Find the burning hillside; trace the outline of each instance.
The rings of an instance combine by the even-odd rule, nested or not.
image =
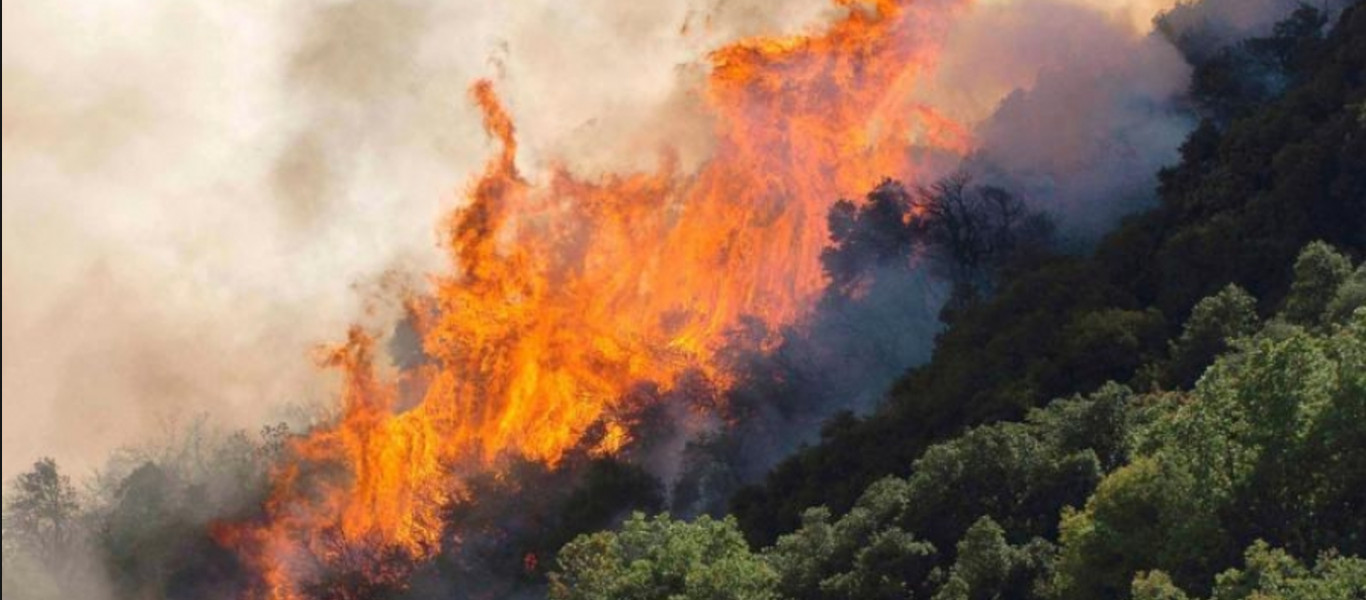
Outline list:
[[[340,421],[294,442],[289,460],[277,467],[266,513],[258,522],[221,525],[219,538],[242,553],[261,580],[251,595],[272,600],[292,599],[330,563],[363,551],[422,560],[438,546],[441,508],[464,492],[460,475],[513,456],[555,464],[568,449],[587,444],[594,453],[613,454],[633,441],[633,423],[618,409],[632,387],[647,381],[669,389],[685,371],[700,371],[718,387],[729,377],[714,359],[725,335],[747,317],[777,327],[800,319],[824,284],[818,258],[827,238],[825,216],[833,200],[869,188],[886,176],[914,180],[918,168],[910,137],[925,147],[961,154],[968,146],[966,130],[927,107],[906,104],[911,88],[932,66],[951,9],[936,4],[883,1],[872,7],[850,3],[847,16],[820,35],[745,40],[714,52],[706,100],[716,118],[716,154],[696,173],[681,173],[665,156],[658,171],[582,181],[560,168],[545,181],[530,182],[519,173],[515,124],[488,81],[476,82],[470,92],[499,151],[468,191],[469,203],[451,215],[443,230],[453,272],[432,278],[434,293],[409,298],[411,316],[428,362],[407,372],[389,373],[376,362],[371,335],[356,329],[327,362],[346,373],[345,408]],[[424,390],[417,405],[399,410],[399,387]],[[378,567],[373,578],[404,577]]]
[[[21,600],[430,600],[656,598],[1120,597],[1137,572],[1158,592],[1167,575],[1195,593],[1261,535],[1303,556],[1359,547],[1348,485],[1325,484],[1305,522],[1279,519],[1298,491],[1265,501],[1253,492],[1295,470],[1230,472],[1217,499],[1179,488],[1132,500],[1184,502],[1142,513],[1198,516],[1221,547],[1176,565],[1141,554],[1170,542],[1139,530],[1120,570],[1086,524],[1112,519],[1097,502],[1127,503],[1128,472],[1148,491],[1208,458],[1163,427],[1202,417],[1198,398],[1221,397],[1198,382],[1237,387],[1249,365],[1222,358],[1299,340],[1323,373],[1346,373],[1358,300],[1361,192],[1360,137],[1359,45],[1351,45],[1348,0],[1320,10],[1287,0],[1184,0],[1148,21],[1157,0],[814,0],[815,7],[726,0],[574,6],[347,0],[242,8],[152,0],[157,9],[6,8],[6,20],[53,33],[63,53],[6,44],[5,395],[5,596]],[[64,464],[87,448],[127,443],[77,486],[47,457],[15,477],[12,451],[37,439]],[[222,408],[188,423],[153,406]],[[1352,483],[1354,471],[1304,481]]]

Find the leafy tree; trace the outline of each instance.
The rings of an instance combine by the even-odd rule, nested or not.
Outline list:
[[[1131,593],[1134,600],[1188,600],[1189,596],[1172,582],[1170,578],[1165,572],[1157,571],[1141,572],[1135,577],[1131,587]]]
[[[901,184],[886,180],[869,193],[861,205],[849,200],[838,200],[828,213],[828,220],[831,245],[822,252],[821,260],[824,271],[831,282],[831,290],[836,294],[849,295],[855,292],[862,278],[874,267],[890,263],[909,261],[914,249],[913,233],[907,222],[912,203],[911,197]]]
[[[85,555],[85,528],[78,494],[68,477],[62,474],[53,458],[44,458],[34,463],[32,470],[20,474],[12,483],[10,493],[5,497],[3,527],[3,597],[16,600],[57,600],[86,592],[81,585],[80,561]]]
[[[1086,256],[1053,256],[1001,271],[990,296],[951,315],[949,327],[937,336],[931,362],[910,370],[892,387],[883,406],[867,418],[845,418],[825,429],[819,444],[796,453],[772,470],[763,483],[737,492],[730,506],[752,541],[766,543],[797,527],[804,507],[824,505],[837,514],[852,507],[862,489],[886,475],[906,476],[927,447],[985,423],[1018,418],[1051,399],[1093,389],[1111,379],[1143,388],[1151,381],[1165,382],[1153,364],[1173,348],[1167,324],[1188,322],[1195,305],[1233,283],[1258,299],[1258,313],[1266,316],[1285,303],[1291,287],[1294,257],[1312,240],[1321,240],[1354,256],[1366,253],[1366,126],[1360,117],[1366,80],[1356,75],[1366,70],[1366,10],[1359,3],[1344,10],[1331,33],[1306,48],[1301,68],[1282,93],[1255,99],[1241,117],[1204,122],[1185,142],[1180,163],[1160,173],[1159,207],[1128,220]],[[1195,380],[1203,353],[1193,338],[1181,355],[1189,364],[1176,379]],[[1111,315],[1123,318],[1121,324],[1104,322]],[[1339,323],[1351,309],[1334,312]]]
[[[1328,305],[1324,318],[1329,322],[1339,324],[1347,322],[1351,316],[1357,309],[1366,306],[1366,261],[1353,272],[1353,273],[1338,289],[1332,300]]]
[[[1048,245],[1053,231],[1051,223],[1040,213],[1028,210],[1024,203],[1004,189],[990,185],[973,186],[969,176],[960,172],[909,193],[901,184],[887,179],[870,192],[862,205],[842,199],[833,206],[827,219],[832,245],[823,252],[821,260],[834,294],[848,296],[857,293],[869,271],[880,265],[909,262],[917,254],[930,260],[936,273],[950,283],[955,292],[949,308],[959,308],[973,302],[982,293],[989,290],[995,273],[1020,254],[1040,251]]]
[[[44,563],[54,564],[63,562],[77,541],[79,504],[78,495],[68,476],[61,474],[55,461],[50,458],[44,458],[34,463],[32,470],[19,475],[13,483],[13,491],[5,502],[4,537],[7,544],[12,543]]]
[[[1314,242],[1305,247],[1300,253],[1294,265],[1294,279],[1282,314],[1290,322],[1306,326],[1315,326],[1321,323],[1329,306],[1334,300],[1339,289],[1348,279],[1352,271],[1350,260],[1323,242]]]
[[[1177,45],[1195,67],[1191,83],[1191,93],[1207,114],[1224,123],[1253,111],[1260,105],[1274,98],[1302,77],[1322,48],[1324,27],[1327,23],[1327,15],[1322,11],[1305,3],[1288,17],[1275,25],[1269,36],[1245,40],[1213,50],[1199,39],[1199,34],[1178,37],[1159,20],[1159,26]]]
[[[692,522],[679,521],[662,514],[652,518],[636,513],[617,531],[607,531],[581,536],[564,547],[559,554],[556,571],[551,574],[549,597],[556,600],[615,598],[625,600],[761,600],[777,598],[773,588],[778,577],[764,560],[751,552],[732,519],[716,520],[703,516]]]
[[[955,439],[932,446],[916,463],[909,478],[888,477],[868,487],[849,512],[836,520],[824,506],[806,510],[801,528],[782,537],[766,552],[779,572],[779,590],[784,597],[802,599],[899,597],[982,598],[1033,598],[1034,581],[1045,579],[1054,546],[1043,539],[1056,536],[1059,510],[1065,505],[1082,502],[1101,478],[1105,466],[1117,466],[1125,460],[1132,421],[1129,389],[1110,384],[1090,396],[1058,400],[1046,408],[1031,412],[1024,423],[1002,423],[976,428]],[[1010,546],[1006,540],[1028,541],[1021,546]]]
[[[1154,407],[1158,415],[1142,433],[1142,457],[1106,477],[1082,511],[1068,513],[1063,521],[1056,590],[1060,598],[1117,597],[1129,591],[1133,572],[1161,568],[1184,590],[1206,591],[1216,569],[1233,563],[1235,550],[1261,538],[1306,556],[1333,549],[1355,554],[1366,551],[1366,506],[1359,490],[1366,489],[1366,316],[1366,311],[1358,311],[1351,321],[1329,332],[1313,333],[1297,328],[1268,327],[1216,361],[1191,394],[1174,396]]]
[[[1366,591],[1366,560],[1329,554],[1322,556],[1313,568],[1307,568],[1298,560],[1281,550],[1272,548],[1264,542],[1258,541],[1248,548],[1245,554],[1245,567],[1240,570],[1229,570],[1218,576],[1212,600],[1250,600],[1268,598],[1319,600],[1359,600]]]
[[[934,600],[999,600],[1031,597],[1037,580],[1043,576],[1052,557],[1053,545],[1037,538],[1025,547],[1013,547],[1007,542],[1004,530],[989,517],[982,517],[964,535],[957,545],[957,558],[945,583],[934,596]]]
[[[170,564],[184,549],[182,540],[193,536],[195,528],[184,513],[178,510],[182,489],[171,473],[154,463],[148,462],[135,470],[125,479],[118,493],[118,500],[106,518],[102,540],[114,580],[130,595],[164,595],[164,585],[170,571]]]
[[[1231,283],[1218,293],[1202,300],[1195,306],[1180,335],[1170,343],[1170,358],[1166,367],[1165,383],[1180,388],[1189,388],[1218,355],[1228,350],[1232,341],[1254,333],[1259,322],[1256,310],[1256,300],[1243,289]]]
[[[1282,550],[1270,547],[1267,543],[1259,541],[1248,547],[1244,555],[1245,566],[1241,569],[1230,569],[1217,576],[1211,600],[1268,600],[1272,599],[1315,600],[1359,600],[1366,589],[1366,560],[1354,557],[1344,557],[1331,553],[1324,554],[1312,568],[1308,568],[1298,560]],[[1187,600],[1188,596],[1161,570],[1141,574],[1135,578],[1132,588],[1134,600]]]
[[[829,510],[821,508],[809,509],[804,516],[804,526],[793,533],[781,537],[766,555],[779,574],[778,589],[784,597],[797,599],[876,598],[901,598],[921,584],[933,566],[934,546],[921,540],[895,524],[909,502],[907,482],[889,477],[871,486],[848,514],[831,523]]]
[[[1196,489],[1204,483],[1179,466],[1149,458],[1142,458],[1118,470],[1103,481],[1081,511],[1066,511],[1063,516],[1060,538],[1062,546],[1054,587],[1056,597],[1063,599],[1122,598],[1128,593],[1134,572],[1159,567],[1178,576],[1176,580],[1197,579],[1208,570],[1207,563],[1221,554],[1219,524],[1211,508],[1201,502]]]

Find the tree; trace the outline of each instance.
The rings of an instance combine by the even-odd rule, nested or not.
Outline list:
[[[651,519],[636,513],[623,524],[621,531],[606,531],[578,537],[562,549],[557,560],[557,570],[551,573],[549,595],[553,600],[593,600],[604,598],[628,600],[775,600],[776,573],[762,558],[752,553],[731,518],[716,520],[703,516],[692,522],[674,520],[664,513]]]
[[[1245,565],[1243,569],[1231,569],[1218,576],[1212,600],[1255,600],[1275,598],[1317,600],[1359,600],[1366,589],[1366,559],[1325,554],[1312,569],[1306,567],[1297,559],[1282,550],[1273,548],[1259,540],[1248,548],[1245,554]]]
[[[896,262],[908,263],[913,250],[912,232],[906,221],[912,204],[910,196],[901,184],[891,180],[885,180],[868,194],[861,205],[849,200],[838,200],[827,216],[831,245],[821,252],[821,260],[824,271],[831,282],[831,290],[840,295],[850,295],[855,292],[862,278],[874,267]]]
[[[1340,287],[1329,304],[1325,316],[1327,322],[1339,324],[1346,323],[1353,313],[1358,309],[1366,305],[1366,263],[1362,263]]]
[[[832,245],[822,253],[821,261],[834,293],[846,296],[856,293],[873,267],[899,263],[908,264],[916,255],[926,258],[936,274],[953,285],[954,297],[950,305],[967,305],[989,290],[995,273],[1021,251],[1046,247],[1054,229],[1043,214],[1029,210],[1021,200],[1002,188],[988,185],[973,186],[969,175],[960,172],[909,193],[900,183],[886,179],[869,194],[861,205],[848,200],[839,200],[827,216]]]
[[[5,499],[3,525],[3,597],[12,600],[56,600],[80,595],[83,591],[78,571],[83,566],[79,561],[83,556],[80,505],[76,490],[51,457],[35,462],[31,471],[20,474],[13,482],[11,490]]]
[[[1069,510],[1063,513],[1060,538],[1062,548],[1053,585],[1057,597],[1062,599],[1123,598],[1129,593],[1134,574],[1142,570],[1158,568],[1178,575],[1178,581],[1200,580],[1208,570],[1208,563],[1221,555],[1219,524],[1209,507],[1201,502],[1195,490],[1202,483],[1178,465],[1149,458],[1141,458],[1106,477],[1081,511]]]
[[[1180,388],[1189,388],[1212,362],[1216,356],[1228,350],[1231,340],[1253,334],[1259,323],[1256,311],[1256,300],[1242,288],[1234,284],[1229,284],[1217,294],[1205,298],[1196,305],[1186,323],[1180,336],[1170,342],[1170,358],[1166,366],[1166,384]]]
[[[1328,244],[1317,241],[1306,246],[1300,253],[1294,264],[1294,279],[1282,314],[1289,322],[1306,326],[1316,326],[1322,323],[1326,311],[1335,298],[1339,288],[1347,281],[1352,271],[1350,261]]]
[[[15,480],[12,495],[6,500],[4,520],[4,535],[6,543],[16,543],[20,549],[47,564],[60,564],[67,558],[78,535],[77,515],[80,509],[77,492],[67,476],[61,474],[55,461],[50,458],[42,458],[34,464],[32,470],[19,475]]]
[[[981,517],[964,535],[957,545],[957,558],[945,583],[934,596],[934,600],[999,600],[1031,597],[1037,578],[1041,576],[1051,556],[1052,545],[1038,538],[1026,547],[1014,547],[1007,542],[1004,529],[989,517]]]
[[[934,564],[935,547],[898,526],[910,500],[908,482],[897,478],[887,478],[869,487],[851,511],[832,523],[829,511],[822,508],[809,509],[805,515],[803,527],[792,533],[781,537],[765,554],[779,574],[778,590],[784,597],[804,600],[904,598],[914,590],[921,589]]]
[[[1174,584],[1171,579],[1165,572],[1158,570],[1146,572],[1141,572],[1135,577],[1131,586],[1131,593],[1134,600],[1188,600],[1186,593]]]
[[[960,173],[917,189],[911,208],[912,218],[907,222],[914,238],[918,240],[941,273],[954,286],[954,295],[950,302],[950,309],[972,304],[980,295],[991,290],[994,275],[1020,251],[1045,248],[1054,232],[1051,222],[1040,213],[1029,210],[1021,200],[1004,189],[991,185],[973,186],[968,174]]]

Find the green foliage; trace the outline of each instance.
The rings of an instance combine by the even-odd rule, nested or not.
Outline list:
[[[1323,322],[1329,305],[1335,302],[1338,290],[1349,277],[1352,271],[1350,260],[1323,242],[1314,242],[1305,247],[1298,256],[1294,266],[1294,279],[1282,314],[1289,322],[1306,326],[1316,326]]]
[[[1330,554],[1322,556],[1312,569],[1306,567],[1298,560],[1279,549],[1272,548],[1264,542],[1258,541],[1248,548],[1245,555],[1245,567],[1240,570],[1230,570],[1218,576],[1212,600],[1359,600],[1366,592],[1366,560],[1359,558],[1347,558]]]
[[[1175,465],[1144,457],[1116,471],[1103,481],[1081,511],[1064,512],[1060,538],[1062,549],[1053,586],[1057,597],[1062,599],[1119,598],[1126,594],[1135,571],[1160,568],[1196,578],[1205,571],[1205,564],[1221,551],[1216,545],[1220,539],[1217,520],[1209,507],[1201,503],[1197,492],[1202,482]]]
[[[1216,361],[1191,394],[1157,408],[1160,415],[1143,431],[1145,456],[1107,476],[1083,509],[1064,516],[1056,588],[1060,598],[1120,597],[1129,587],[1133,572],[1160,568],[1186,590],[1206,590],[1216,569],[1233,561],[1232,552],[1255,539],[1266,539],[1307,556],[1332,548],[1355,554],[1366,552],[1366,503],[1359,492],[1366,488],[1366,311],[1329,333],[1316,334],[1300,329],[1269,328]]]
[[[896,598],[905,596],[908,587],[918,584],[929,571],[935,550],[934,546],[919,540],[894,524],[908,503],[908,484],[903,480],[889,478],[872,485],[848,514],[832,523],[829,511],[823,508],[810,509],[804,514],[804,527],[779,539],[766,555],[779,574],[779,590],[784,597],[797,599],[840,598]]]
[[[1135,578],[1131,587],[1131,594],[1134,600],[1188,600],[1189,596],[1172,582],[1171,578],[1165,573],[1161,571],[1153,571],[1149,572],[1140,572]]]
[[[1309,11],[1299,14],[1259,47],[1281,65],[1294,68],[1284,93],[1255,100],[1239,117],[1206,122],[1193,132],[1182,149],[1182,162],[1160,173],[1159,207],[1132,218],[1100,242],[1092,256],[1039,258],[1022,267],[1003,271],[990,296],[953,314],[950,327],[937,337],[933,358],[898,381],[880,411],[865,419],[846,418],[826,429],[818,445],[799,452],[773,469],[763,484],[738,492],[731,506],[748,538],[757,543],[771,543],[781,532],[795,530],[805,507],[823,505],[838,513],[852,507],[862,489],[886,475],[908,476],[929,446],[987,422],[1015,419],[1053,399],[1095,389],[1111,379],[1145,391],[1153,382],[1167,388],[1189,386],[1228,342],[1255,327],[1246,297],[1258,298],[1255,312],[1265,316],[1284,304],[1294,306],[1287,318],[1310,312],[1341,324],[1366,295],[1366,283],[1356,276],[1332,293],[1325,284],[1291,293],[1294,257],[1311,241],[1320,240],[1354,257],[1366,253],[1366,131],[1359,108],[1366,100],[1366,9],[1359,5],[1346,9],[1331,32],[1320,37]],[[1171,330],[1174,323],[1187,323],[1184,333]],[[1231,292],[1230,283],[1247,293]]]
[[[1366,592],[1366,560],[1327,553],[1321,556],[1314,568],[1308,568],[1296,558],[1260,540],[1246,549],[1243,569],[1230,569],[1217,576],[1211,600],[1359,600]],[[1161,570],[1140,574],[1133,580],[1132,593],[1134,600],[1187,600],[1188,596]]]
[[[949,573],[948,579],[935,595],[933,600],[997,600],[1032,597],[1035,582],[1043,578],[1053,557],[1053,545],[1037,538],[1025,547],[1014,547],[1007,542],[1004,529],[989,517],[982,517],[964,535],[957,545],[957,558]]]
[[[1127,597],[1173,600],[1211,591],[1215,573],[1235,563],[1239,550],[1260,537],[1307,556],[1333,548],[1352,553],[1365,552],[1366,508],[1359,492],[1366,487],[1366,311],[1310,331],[1276,317],[1258,332],[1253,298],[1232,285],[1197,305],[1181,336],[1171,342],[1174,356],[1191,364],[1212,362],[1192,391],[1136,395],[1124,386],[1109,383],[1088,396],[1074,396],[1028,412],[1023,420],[976,427],[946,441],[930,445],[913,464],[909,478],[887,477],[868,487],[845,515],[837,518],[825,507],[807,509],[800,527],[782,537],[765,553],[778,572],[778,592],[791,599],[935,597],[939,600],[1046,597],[1060,600]],[[1345,283],[1323,295],[1338,298]]]
[[[1101,478],[1105,468],[1126,461],[1131,426],[1131,391],[1113,383],[1089,396],[1060,400],[1030,413],[1023,423],[1002,423],[976,428],[957,438],[931,446],[916,463],[911,478],[886,477],[868,488],[846,515],[834,520],[826,507],[807,509],[800,529],[780,537],[767,554],[779,572],[782,596],[797,599],[900,597],[1026,598],[1033,594],[1033,582],[1045,578],[1054,547],[1043,539],[1056,536],[1059,510],[1067,504],[1081,503]],[[1019,547],[1009,545],[1006,539],[1031,540]]]
[[[1339,288],[1327,307],[1324,317],[1329,323],[1345,323],[1356,310],[1362,307],[1366,307],[1366,262],[1356,269],[1350,277]]]
[[[1217,294],[1203,299],[1195,306],[1180,335],[1170,343],[1170,358],[1166,367],[1165,384],[1179,388],[1189,388],[1212,362],[1216,356],[1229,348],[1232,341],[1254,333],[1258,325],[1255,299],[1240,287],[1230,284]]]
[[[564,547],[559,554],[556,571],[551,574],[550,597],[556,600],[595,600],[605,598],[628,600],[763,600],[777,597],[773,590],[777,578],[773,569],[760,557],[751,552],[732,519],[716,520],[703,516],[690,523],[661,515],[651,518],[637,512],[624,523],[619,532],[601,532],[579,537]]]

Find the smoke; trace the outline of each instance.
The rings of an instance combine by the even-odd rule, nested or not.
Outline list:
[[[1226,42],[1265,32],[1297,6],[1290,2],[1260,2],[1253,6],[1212,0],[1170,8],[1159,1],[1002,0],[975,5],[950,27],[936,72],[916,91],[917,99],[974,128],[975,150],[955,167],[973,176],[978,184],[999,185],[1052,219],[1064,241],[1084,248],[1113,227],[1121,218],[1155,204],[1158,170],[1179,160],[1179,147],[1198,120],[1186,95],[1193,69],[1170,33],[1153,27],[1162,14],[1181,16],[1190,32],[1219,22]],[[864,413],[876,406],[895,379],[927,359],[940,326],[937,315],[948,294],[945,283],[914,267],[879,268],[873,285],[856,301],[822,304],[806,322],[782,332],[783,342],[771,353],[743,354],[735,371],[745,375],[728,396],[733,409],[744,414],[730,430],[694,439],[683,456],[682,475],[674,490],[674,509],[686,512],[722,511],[734,486],[755,479],[799,445],[814,441],[822,425],[838,411]]]
[[[1191,81],[1192,64],[1222,47],[1247,37],[1263,35],[1301,4],[1295,0],[1206,0],[1168,5],[1152,1],[1108,2],[1072,0],[1015,0],[984,5],[959,23],[949,39],[939,78],[931,95],[948,94],[946,104],[970,112],[999,97],[990,115],[976,121],[977,150],[963,165],[981,179],[1009,188],[1056,218],[1064,233],[1083,242],[1098,238],[1124,216],[1155,203],[1158,170],[1177,161],[1179,147],[1198,120],[1186,96]],[[1349,3],[1330,0],[1320,4],[1331,12]]]
[[[1284,18],[1301,5],[1308,5],[1328,13],[1330,18],[1356,0],[1204,0],[1197,2],[1179,2],[1162,13],[1155,22],[1158,28],[1188,55],[1197,60],[1207,58],[1220,48],[1246,38],[1264,36],[1271,32],[1273,25]]]
[[[1066,233],[1092,239],[1108,229],[1117,218],[1150,204],[1154,196],[1157,169],[1176,160],[1178,146],[1195,122],[1181,104],[1191,71],[1175,47],[1136,24],[1133,14],[1150,3],[1091,3],[1062,0],[1018,0],[981,6],[959,22],[951,33],[939,75],[926,92],[932,98],[958,108],[975,127],[977,150],[963,166],[982,180],[1008,188],[1055,217]]]
[[[441,271],[434,230],[440,216],[460,202],[460,187],[483,162],[489,147],[464,91],[476,77],[497,76],[526,139],[521,166],[531,174],[564,159],[580,174],[649,166],[667,144],[686,166],[706,156],[709,128],[697,124],[694,63],[708,49],[734,36],[806,27],[833,15],[827,3],[812,0],[776,8],[762,2],[645,3],[602,0],[569,8],[556,2],[441,5],[403,0],[324,1],[276,4],[109,0],[89,5],[7,3],[4,8],[3,221],[4,476],[8,478],[43,453],[78,473],[90,471],[111,449],[155,435],[161,420],[207,412],[226,426],[253,427],[294,415],[289,406],[330,404],[335,384],[311,362],[315,344],[337,341],[349,322],[382,323],[393,314],[382,288],[418,284],[405,274]]]
[[[337,383],[313,364],[311,348],[337,339],[352,321],[383,327],[396,319],[395,289],[422,288],[420,274],[443,271],[434,229],[490,149],[464,91],[476,77],[494,76],[524,140],[519,167],[531,178],[560,163],[579,176],[652,168],[662,152],[675,153],[684,172],[709,157],[712,129],[699,98],[705,52],[737,37],[818,28],[843,12],[823,0],[782,3],[752,0],[532,2],[438,5],[410,0],[323,0],[264,4],[169,0],[104,0],[94,3],[5,3],[3,10],[3,475],[7,479],[45,453],[76,474],[92,471],[114,448],[163,435],[166,421],[203,413],[228,430],[287,419],[306,425],[311,413],[294,408],[331,405]],[[1156,169],[1172,161],[1193,120],[1182,104],[1191,69],[1170,39],[1217,45],[1265,30],[1295,6],[1291,0],[1205,0],[1168,11],[1161,37],[1148,26],[1163,0],[983,0],[952,25],[936,72],[921,83],[913,98],[973,128],[977,150],[962,166],[1018,193],[1079,237],[1092,237],[1153,200]],[[640,459],[657,477],[706,479],[719,490],[756,474],[813,432],[834,410],[872,408],[892,379],[929,356],[942,291],[921,272],[882,277],[860,307],[818,315],[763,366],[790,374],[832,373],[787,404],[755,406],[748,445],[703,438],[685,447],[698,426],[677,424],[684,400],[664,402],[659,443]],[[716,472],[709,447],[739,460],[738,472]]]

